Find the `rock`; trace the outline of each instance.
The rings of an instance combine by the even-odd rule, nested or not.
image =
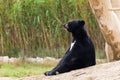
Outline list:
[[[43,63],[44,61],[44,59],[39,57],[36,58],[36,59],[38,63]]]
[[[18,59],[16,58],[11,57],[10,59],[9,57],[9,63],[14,63],[18,61]]]
[[[13,77],[12,80],[120,80],[120,61],[115,61],[117,62],[113,62],[101,64],[90,67],[84,68],[85,69],[74,70],[70,72],[66,73],[53,76],[48,76],[42,75],[32,76],[20,78],[14,79]],[[0,80],[6,80],[4,79],[8,80],[11,80],[11,78],[5,78],[5,79],[0,77]]]
[[[14,78],[2,77],[0,77],[0,80],[14,80]]]
[[[47,57],[43,58],[39,57],[33,58],[31,57],[27,58],[27,57],[24,59],[28,62],[33,63],[39,63],[52,62],[58,62],[59,60],[60,59],[56,59],[51,57]],[[20,58],[16,58],[12,57],[10,58],[7,56],[0,56],[0,64],[1,62],[4,63],[15,63],[21,60]]]
[[[8,63],[9,61],[9,57],[8,56],[4,56],[2,59],[4,60],[1,60],[5,63]]]
[[[56,59],[51,57],[46,57],[45,56],[44,61],[56,61]]]
[[[89,67],[82,69],[76,70],[66,73],[53,76],[43,76],[45,75],[37,76],[27,77],[16,79],[19,80],[120,80],[120,61],[115,61],[117,62],[113,62],[102,64],[100,64],[95,66]]]
[[[34,63],[35,61],[36,63],[36,59],[34,58],[27,58],[26,61]]]

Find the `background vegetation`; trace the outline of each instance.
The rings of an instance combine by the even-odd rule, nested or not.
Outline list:
[[[9,77],[22,77],[26,76],[39,75],[43,74],[44,72],[49,70],[53,68],[53,66],[56,66],[52,64],[53,65],[41,64],[37,64],[39,63],[31,64],[33,63],[29,64],[31,63],[26,63],[22,64],[24,63],[20,63],[18,64],[0,64],[0,77],[4,77],[2,76]]]
[[[66,49],[69,45],[71,40],[71,37],[69,33],[64,31],[62,28],[62,24],[72,19],[84,19],[86,22],[86,27],[90,36],[92,39],[95,45],[97,51],[104,51],[104,41],[102,36],[99,30],[98,24],[97,24],[95,19],[93,15],[92,14],[89,4],[87,1],[88,0],[0,0],[0,55],[6,55],[13,56],[17,57],[26,55],[27,56],[35,57],[38,56],[42,57],[47,56],[57,57],[61,57],[64,53]]]

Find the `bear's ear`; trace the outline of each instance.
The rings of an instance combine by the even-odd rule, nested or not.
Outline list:
[[[83,21],[82,19],[80,22],[81,25],[84,25],[85,23],[84,19]]]

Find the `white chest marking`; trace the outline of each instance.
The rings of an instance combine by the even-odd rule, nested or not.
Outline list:
[[[70,50],[71,51],[76,41],[75,41],[71,43]]]

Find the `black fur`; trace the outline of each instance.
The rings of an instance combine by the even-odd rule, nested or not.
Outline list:
[[[86,67],[88,67],[96,64],[95,59],[95,51],[94,46],[86,31],[84,26],[85,24],[85,23],[82,19],[81,21],[79,20],[74,20],[72,21],[71,21],[67,23],[66,23],[63,25],[66,30],[72,33],[73,38],[72,42],[76,41],[72,49],[70,51],[70,47],[67,51],[64,56],[56,67],[52,70],[44,73],[46,76],[55,75],[62,73],[64,73],[72,70],[79,69]]]

